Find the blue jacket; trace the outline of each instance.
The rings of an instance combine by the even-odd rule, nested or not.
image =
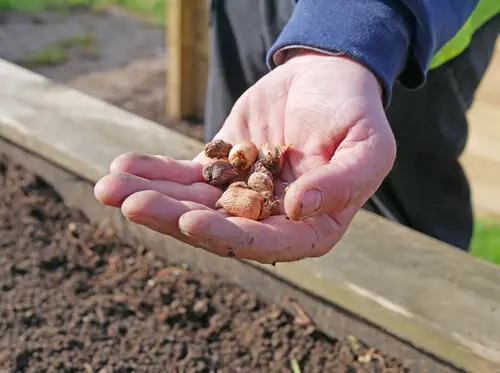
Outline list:
[[[424,84],[429,65],[434,55],[444,44],[456,34],[472,13],[479,0],[295,0],[295,9],[291,18],[268,53],[267,60],[268,67],[273,69],[276,65],[272,58],[275,52],[284,47],[298,45],[333,52],[338,51],[349,55],[363,63],[377,75],[383,85],[385,106],[390,102],[393,83],[398,80],[410,90]]]

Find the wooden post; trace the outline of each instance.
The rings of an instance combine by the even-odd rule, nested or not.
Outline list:
[[[167,85],[166,89],[167,115],[185,119],[192,119],[199,120],[203,118],[208,70],[208,22],[209,12],[206,0],[167,0],[166,34],[167,48]]]

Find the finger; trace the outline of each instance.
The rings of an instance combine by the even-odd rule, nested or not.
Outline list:
[[[159,192],[173,199],[191,201],[213,208],[215,207],[215,203],[222,193],[219,189],[203,182],[198,182],[188,185],[180,184],[172,181],[156,180],[151,180],[126,173],[121,172],[109,174],[98,181],[94,187],[94,193],[97,199],[106,205],[119,207],[127,197],[140,191],[151,190]]]
[[[377,189],[392,167],[395,157],[396,149],[394,139],[389,130],[374,131],[368,123],[360,122],[352,128],[335,153],[332,159],[328,164],[312,169],[301,176],[289,187],[285,196],[285,209],[288,216],[293,220],[302,219],[325,213],[330,214],[342,211],[350,207],[363,205]]]
[[[308,257],[318,257],[329,251],[342,236],[345,229],[337,224],[334,220],[326,215],[321,215],[307,221],[292,221],[283,216],[274,216],[262,221],[257,221],[236,217],[224,218],[211,211],[203,211],[199,210],[189,212],[181,216],[179,220],[179,227],[181,231],[198,241],[209,242],[210,251],[218,255],[233,257],[255,261],[267,264],[279,262],[289,262]]]
[[[199,210],[204,210],[211,211],[208,207],[189,201],[177,201],[170,198],[159,193],[150,191],[143,191],[133,195],[126,200],[122,207],[122,212],[127,219],[133,222],[147,227],[158,232],[175,238],[192,246],[204,249],[210,249],[209,244],[184,234],[179,230],[178,223],[179,217],[190,211]],[[224,210],[215,214],[217,214],[223,217],[229,216]]]
[[[180,217],[184,214],[191,211],[200,210],[211,211],[208,207],[189,201],[178,201],[155,191],[142,191],[129,196],[123,203],[121,209],[123,215],[130,221],[147,227],[160,233],[171,236],[181,241],[197,247],[206,248],[206,244],[191,237],[185,235],[179,230],[178,223]],[[228,216],[218,212],[213,212],[217,215],[223,217]]]
[[[159,156],[136,153],[126,153],[113,160],[110,166],[111,173],[124,172],[148,179],[156,179],[167,180],[182,184],[190,184],[196,182],[203,181],[202,170],[202,165],[197,162],[186,160],[177,160],[164,156]]]
[[[192,162],[196,163],[197,164],[203,165],[209,163],[211,159],[210,158],[206,156],[204,152],[200,152],[193,160]]]

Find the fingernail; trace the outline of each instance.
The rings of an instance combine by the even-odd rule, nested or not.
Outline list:
[[[180,233],[185,236],[190,238],[194,238],[196,237],[192,234],[186,231],[182,230],[180,230]]]
[[[211,247],[210,242],[202,241],[197,237],[188,232],[181,230],[180,233],[185,236],[194,240],[195,242],[195,246],[202,248],[207,249]]]
[[[134,218],[129,218],[129,220],[135,223],[146,226],[152,229],[156,229],[159,228],[160,224],[157,221],[150,217],[136,217]]]
[[[322,193],[318,190],[309,190],[304,194],[303,199],[301,205],[301,211],[300,215],[302,219],[309,217],[320,209],[322,201]]]
[[[210,248],[210,244],[207,242],[201,242],[201,241],[196,243],[197,246],[203,249],[207,249]]]

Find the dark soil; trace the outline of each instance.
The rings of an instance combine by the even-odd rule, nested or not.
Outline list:
[[[195,273],[180,264],[164,262],[142,247],[132,247],[121,242],[112,231],[90,225],[81,213],[65,206],[55,191],[40,178],[20,167],[4,156],[0,158],[0,372],[224,372],[292,372],[291,363],[295,358],[303,372],[404,372],[402,368],[384,371],[384,367],[399,367],[396,362],[362,347],[358,355],[372,355],[371,362],[358,362],[355,340],[333,341],[316,331],[307,322],[303,325],[296,319],[275,306],[264,304],[256,296],[209,274]]]

